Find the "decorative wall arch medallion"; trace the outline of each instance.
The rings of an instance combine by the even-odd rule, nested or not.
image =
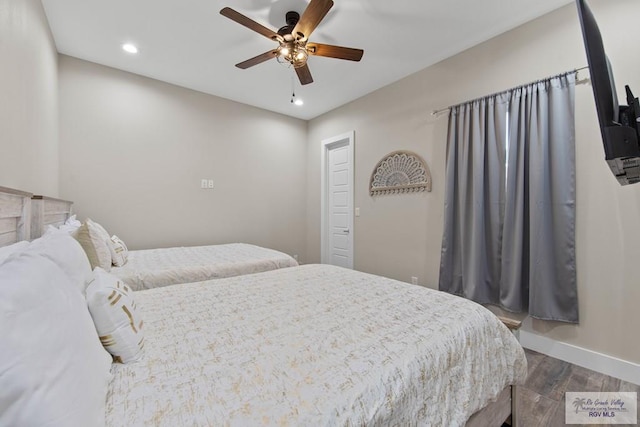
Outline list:
[[[424,160],[418,154],[408,151],[397,151],[389,154],[382,159],[376,166],[373,171],[370,181],[370,195],[374,196],[390,194],[395,194],[431,191],[431,178],[428,167]]]

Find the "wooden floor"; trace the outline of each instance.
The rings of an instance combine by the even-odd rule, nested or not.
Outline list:
[[[518,388],[518,418],[520,427],[548,427],[565,426],[565,392],[569,391],[580,392],[610,391],[622,391],[637,392],[640,397],[640,385],[636,385],[589,370],[530,350],[526,350],[529,374],[525,385]]]

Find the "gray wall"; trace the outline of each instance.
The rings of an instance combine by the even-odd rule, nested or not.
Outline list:
[[[310,261],[320,261],[320,145],[322,140],[355,129],[355,205],[361,209],[361,216],[355,219],[355,268],[405,281],[417,275],[420,283],[433,288],[437,288],[443,218],[445,151],[448,116],[432,117],[430,113],[434,110],[586,65],[586,60],[575,6],[572,4],[471,49],[311,121],[309,126],[308,177],[307,197],[308,215],[307,255]],[[581,83],[576,89],[577,163],[577,260],[581,321],[578,326],[526,320],[523,329],[570,344],[638,363],[637,329],[640,324],[640,276],[636,267],[640,246],[640,185],[620,187],[605,164],[591,86]],[[599,22],[621,94],[625,82],[640,94],[640,56],[629,41],[640,39],[640,3],[636,0],[591,0],[590,4]],[[433,191],[429,194],[369,197],[367,187],[372,169],[384,154],[400,149],[414,150],[428,162],[433,178]],[[579,76],[588,77],[588,71],[582,71]]]
[[[248,242],[270,247],[304,258],[306,221],[306,122],[69,57],[59,56],[60,96],[60,194],[73,201],[80,216],[93,218],[134,248],[238,242]],[[214,190],[201,190],[201,178],[214,179]]]
[[[56,196],[58,192],[58,180],[57,53],[40,0],[0,0],[0,185],[40,194]]]

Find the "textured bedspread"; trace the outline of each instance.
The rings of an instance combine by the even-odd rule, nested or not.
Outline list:
[[[110,271],[135,290],[150,289],[169,285],[187,283],[254,273],[299,265],[292,257],[282,252],[253,245],[237,243],[231,244],[190,247],[178,247],[133,251],[129,252],[128,262],[122,267],[115,267]]]
[[[495,397],[507,384],[524,382],[527,363],[521,346],[496,317],[481,306],[458,297],[401,282],[331,266],[309,265],[258,274],[137,292],[135,296],[144,316],[146,339],[144,360],[131,365],[112,365],[113,378],[107,400],[107,426],[242,426],[273,425],[284,426],[407,425],[462,426],[468,417]]]

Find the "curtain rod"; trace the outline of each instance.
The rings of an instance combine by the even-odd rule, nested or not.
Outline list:
[[[508,92],[533,84],[547,80],[559,76],[565,75],[583,70],[589,68],[587,65],[582,67],[542,79],[539,79],[533,82],[516,86],[509,89],[498,92],[485,96],[473,99],[474,100],[467,101],[444,108],[432,111],[431,115],[435,116],[446,111],[448,111],[457,106],[485,98],[489,97],[494,96]]]

